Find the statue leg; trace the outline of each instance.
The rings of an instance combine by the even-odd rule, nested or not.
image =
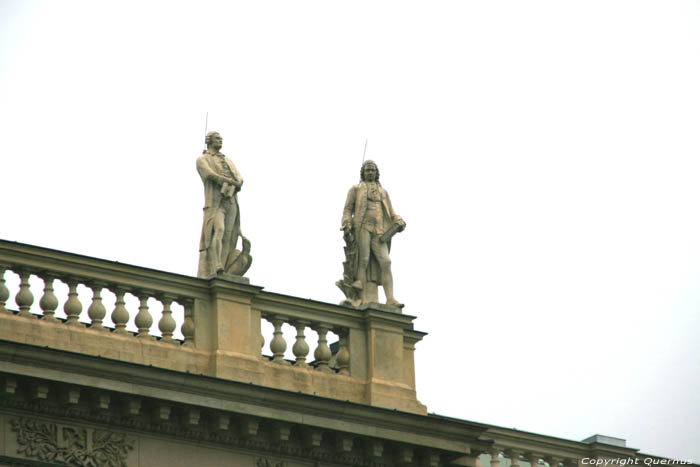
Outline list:
[[[226,258],[222,258],[222,247],[225,228],[224,221],[224,215],[223,210],[218,210],[214,218],[214,229],[212,240],[209,248],[210,252],[211,272],[218,273],[224,270],[223,262]]]
[[[375,235],[372,239],[371,244],[371,249],[376,258],[380,268],[381,279],[387,301],[386,302],[387,305],[400,305],[394,296],[393,283],[393,277],[391,269],[391,261],[388,250],[388,245],[379,241],[379,236]]]
[[[357,233],[358,257],[358,266],[357,268],[356,281],[351,285],[355,288],[364,289],[367,278],[367,273],[370,257],[370,233],[362,228],[361,227]]]
[[[225,266],[231,252],[235,250],[238,239],[238,231],[234,232],[235,221],[237,214],[237,205],[229,200],[223,200],[222,205],[224,231],[222,240],[221,253],[222,264]]]

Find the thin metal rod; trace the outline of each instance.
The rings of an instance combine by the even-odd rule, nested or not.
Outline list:
[[[204,142],[205,140],[204,146],[206,150],[206,138],[208,126],[208,112],[206,112],[205,123],[205,128],[204,137],[205,135]]]
[[[364,164],[366,153],[367,146],[368,140],[369,139],[366,139],[364,147],[362,163]]]

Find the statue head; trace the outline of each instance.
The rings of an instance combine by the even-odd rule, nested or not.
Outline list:
[[[215,131],[210,131],[212,132],[208,132],[205,138],[205,143],[208,148],[212,148],[216,150],[220,150],[222,146],[222,138],[219,133]]]
[[[361,173],[361,181],[374,181],[379,182],[379,176],[380,176],[378,168],[375,162],[371,160],[367,160],[362,164]]]

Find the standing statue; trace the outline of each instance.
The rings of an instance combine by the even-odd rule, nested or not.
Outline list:
[[[370,302],[377,302],[377,286],[382,284],[388,306],[400,307],[404,306],[395,299],[393,291],[393,280],[389,253],[392,235],[404,230],[407,224],[394,211],[388,194],[379,182],[379,170],[373,161],[369,160],[363,163],[361,170],[361,182],[349,190],[344,208],[341,229],[344,233],[346,260],[344,264],[344,279],[335,283],[345,293],[346,299],[340,304],[355,306]]]
[[[241,277],[248,269],[252,261],[250,254],[250,242],[241,234],[240,223],[240,215],[237,194],[241,189],[243,180],[232,161],[220,152],[223,140],[219,132],[209,132],[206,136],[205,141],[207,148],[197,160],[197,170],[204,184],[205,194],[204,216],[199,249],[200,253],[197,277],[204,278],[224,273]],[[242,242],[242,250],[235,249],[240,235]]]

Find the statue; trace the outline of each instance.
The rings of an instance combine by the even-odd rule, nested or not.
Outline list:
[[[196,167],[204,185],[205,193],[204,216],[199,248],[200,252],[198,272],[197,276],[201,278],[222,274],[241,276],[248,270],[252,261],[250,254],[250,242],[241,234],[240,223],[240,215],[237,194],[241,189],[243,180],[232,161],[220,152],[223,140],[219,132],[209,132],[206,136],[205,141],[207,148],[197,160]],[[242,250],[235,249],[240,235],[242,242]]]
[[[346,296],[346,300],[342,301],[342,305],[358,306],[370,302],[377,302],[377,285],[383,285],[387,305],[400,308],[404,306],[394,298],[393,287],[393,279],[389,254],[392,236],[396,233],[405,230],[406,224],[394,211],[388,194],[379,182],[379,172],[375,163],[370,160],[363,163],[361,170],[361,182],[349,190],[344,208],[341,229],[344,233],[346,261],[343,263],[344,269],[343,279],[335,283]]]

